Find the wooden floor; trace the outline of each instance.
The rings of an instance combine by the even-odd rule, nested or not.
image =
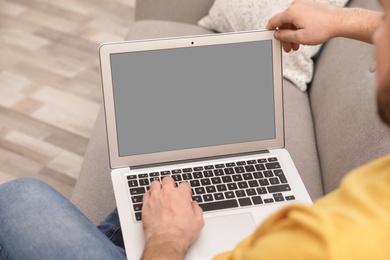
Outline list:
[[[70,198],[79,173],[83,158],[102,99],[98,56],[98,47],[102,42],[123,40],[133,20],[134,14],[134,0],[0,0],[0,184],[16,178],[31,177],[45,181]]]

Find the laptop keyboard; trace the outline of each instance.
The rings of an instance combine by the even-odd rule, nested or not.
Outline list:
[[[283,171],[276,157],[266,158],[211,165],[157,172],[150,172],[127,176],[128,183],[136,221],[142,221],[142,199],[143,195],[149,188],[152,181],[156,180],[160,181],[167,176],[171,176],[177,184],[184,181],[188,182],[192,188],[193,200],[196,200],[204,212],[231,208],[244,207],[267,203],[273,203],[288,200],[295,200],[295,198],[291,193],[291,188]]]

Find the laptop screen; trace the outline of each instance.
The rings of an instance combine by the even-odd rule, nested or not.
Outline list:
[[[211,146],[265,140],[275,138],[275,125],[272,50],[272,40],[205,46],[110,54],[111,68],[119,154],[120,157]]]

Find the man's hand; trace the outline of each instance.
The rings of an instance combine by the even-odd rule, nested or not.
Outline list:
[[[266,27],[268,29],[280,29],[275,33],[275,37],[283,42],[283,47],[284,51],[289,52],[292,50],[298,50],[301,44],[308,45],[315,45],[323,43],[335,37],[344,37],[367,42],[372,44],[372,38],[374,33],[379,26],[382,14],[378,12],[357,8],[344,8],[318,3],[308,0],[296,0],[284,11],[277,14],[270,19]]]
[[[279,30],[275,33],[275,37],[283,42],[283,49],[287,52],[299,50],[300,44],[309,45],[315,45],[320,44],[336,36],[337,26],[339,25],[340,13],[342,9],[334,6],[312,2],[307,0],[295,0],[286,10],[273,16],[269,21],[266,27],[268,29],[276,29],[278,26]]]
[[[183,259],[188,247],[194,242],[204,225],[203,214],[202,210],[196,202],[192,200],[192,192],[188,183],[184,182],[176,187],[174,181],[171,177],[165,177],[161,184],[156,181],[152,182],[149,191],[144,194],[143,201],[142,217],[145,240],[146,241],[143,259]]]

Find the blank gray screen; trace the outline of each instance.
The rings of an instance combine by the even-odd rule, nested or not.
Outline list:
[[[262,140],[275,138],[274,97],[273,83],[272,40],[218,45],[113,54],[110,54],[119,151],[120,157],[184,149]]]

